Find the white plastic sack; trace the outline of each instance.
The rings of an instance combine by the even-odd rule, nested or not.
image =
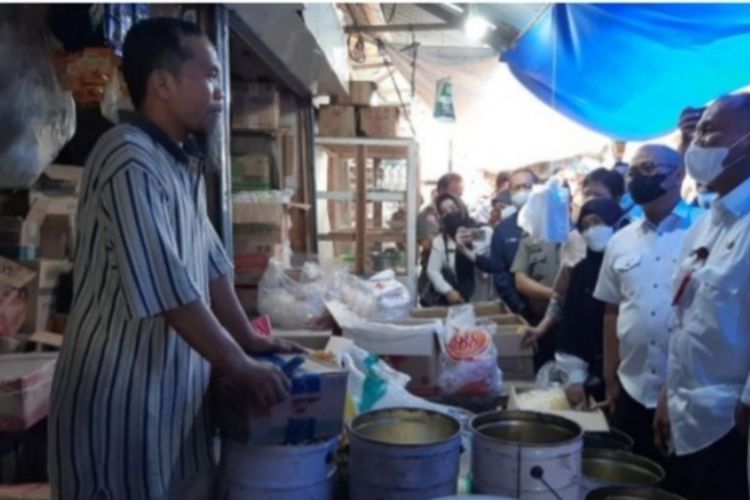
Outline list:
[[[554,243],[567,243],[570,232],[570,219],[569,190],[563,186],[561,180],[553,176],[546,184],[534,186],[528,201],[520,210],[518,218],[519,227],[538,241]]]
[[[9,9],[23,9],[18,6],[7,6],[3,10],[8,16],[0,16],[0,114],[0,188],[28,188],[54,159],[67,141],[71,139],[75,130],[75,104],[71,94],[60,89],[50,57],[51,51],[48,37],[41,27],[31,26],[24,22],[14,22],[14,17]]]
[[[473,417],[472,413],[462,409],[430,402],[409,393],[406,386],[410,380],[409,376],[395,370],[379,358],[358,347],[351,345],[342,356],[344,367],[349,371],[347,393],[353,404],[353,410],[358,414],[374,410],[398,407],[417,408],[436,411],[452,416],[465,424]]]
[[[260,313],[268,315],[274,328],[294,330],[299,329],[322,329],[328,326],[328,315],[325,307],[326,287],[315,264],[306,264],[301,273],[300,282],[290,278],[277,260],[271,260],[265,273],[259,285],[258,300],[258,309]]]
[[[376,314],[377,319],[392,321],[393,320],[399,320],[408,318],[413,305],[413,300],[408,290],[405,285],[397,280],[393,270],[386,270],[371,277],[368,281],[369,286],[375,298],[377,311]]]
[[[438,380],[438,385],[444,394],[454,394],[478,396],[487,396],[498,395],[502,388],[502,373],[498,365],[498,353],[494,343],[494,336],[496,332],[496,324],[489,322],[477,325],[473,305],[450,307],[441,341],[441,370]]]

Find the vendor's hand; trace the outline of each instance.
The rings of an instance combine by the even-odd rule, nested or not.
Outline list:
[[[750,426],[750,407],[746,405],[740,401],[738,401],[735,412],[735,416],[736,426],[738,430],[742,436],[747,437]]]
[[[587,394],[584,388],[583,384],[572,384],[565,388],[565,393],[569,403],[574,410],[584,410],[588,408]]]
[[[464,301],[460,293],[454,290],[452,290],[445,295],[447,302],[451,305],[457,305],[464,304]]]
[[[280,338],[268,337],[254,336],[249,346],[248,353],[253,354],[269,354],[273,353],[290,354],[305,352],[303,348],[297,344]]]
[[[614,377],[607,377],[605,381],[605,401],[598,406],[602,407],[606,407],[609,414],[613,415],[615,411],[617,401],[621,389],[619,381],[616,376]]]
[[[533,346],[543,334],[537,327],[524,327],[521,331],[522,336],[521,345],[524,348]]]
[[[668,410],[667,393],[666,389],[663,389],[660,396],[654,419],[653,425],[654,443],[658,450],[665,455],[669,453],[668,444],[671,432]]]
[[[248,396],[253,406],[263,409],[268,409],[284,401],[288,396],[291,386],[291,382],[281,369],[277,366],[269,363],[259,362],[246,357],[242,362],[229,373],[231,383],[242,394]]]

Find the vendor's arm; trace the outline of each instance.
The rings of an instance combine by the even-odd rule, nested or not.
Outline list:
[[[170,192],[145,160],[124,165],[103,183],[98,193],[102,214],[99,230],[105,231],[108,242],[106,251],[111,254],[112,266],[116,271],[120,293],[129,317],[133,319],[143,319],[160,316],[195,350],[220,371],[224,373],[245,393],[262,406],[272,405],[286,397],[289,381],[278,368],[256,362],[246,356],[238,344],[220,324],[209,308],[186,265],[176,243],[175,234],[170,215]],[[150,334],[162,336],[166,333],[159,331]],[[195,231],[206,230],[198,224]]]
[[[244,312],[235,292],[229,275],[215,277],[211,282],[210,287],[212,309],[218,320],[243,349],[247,352],[256,354],[274,352],[296,352],[301,350],[295,344],[276,338],[267,338],[259,336],[252,331],[247,317]]]

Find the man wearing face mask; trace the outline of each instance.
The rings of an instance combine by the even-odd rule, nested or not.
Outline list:
[[[679,254],[671,301],[674,306],[676,330],[670,344],[666,389],[662,394],[654,425],[659,445],[666,449],[670,441],[676,455],[671,472],[674,490],[692,499],[747,499],[747,438],[750,415],[750,296],[745,290],[750,280],[750,145],[750,94],[740,94],[719,99],[707,109],[700,121],[694,138],[685,155],[688,173],[697,181],[713,188],[719,196],[708,212],[685,237]]]
[[[613,413],[613,425],[630,435],[635,441],[634,452],[655,459],[661,459],[653,444],[652,422],[659,395],[665,379],[668,342],[673,329],[670,323],[671,286],[681,241],[701,212],[682,201],[680,192],[684,171],[681,155],[673,149],[659,145],[645,145],[638,150],[632,160],[627,179],[627,188],[633,199],[644,211],[645,219],[632,223],[617,233],[608,244],[594,296],[607,304],[604,320],[604,374],[607,400]]]
[[[516,288],[514,278],[511,271],[524,231],[518,225],[518,212],[528,199],[532,188],[538,181],[537,177],[529,170],[520,170],[511,174],[510,183],[511,203],[516,208],[516,212],[503,219],[493,232],[489,256],[479,255],[459,245],[458,250],[471,260],[475,261],[478,268],[487,273],[491,273],[497,293],[510,310],[518,314],[527,315],[529,311],[526,299],[520,295]]]

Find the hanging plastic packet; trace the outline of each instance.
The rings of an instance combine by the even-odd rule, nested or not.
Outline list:
[[[561,180],[556,177],[552,177],[543,185],[534,187],[527,203],[519,212],[518,222],[520,227],[538,241],[553,243],[564,243],[568,241],[570,233],[570,201],[569,190],[563,186]]]

